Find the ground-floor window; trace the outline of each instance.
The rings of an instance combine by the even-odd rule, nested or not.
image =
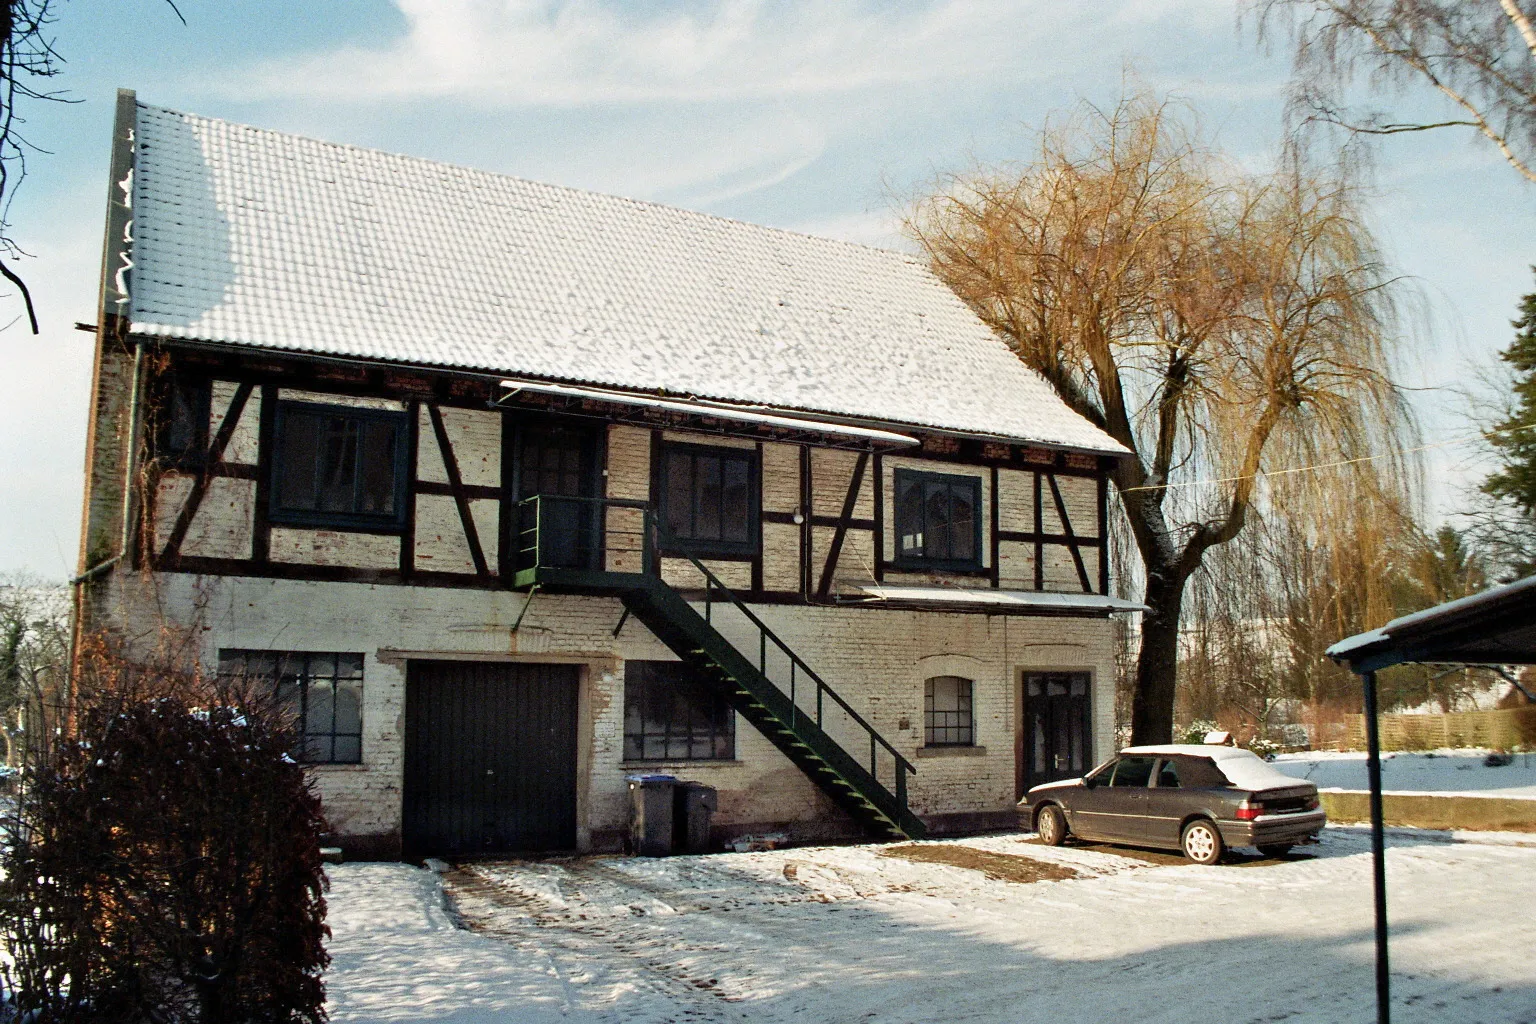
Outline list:
[[[723,695],[694,669],[682,662],[627,661],[625,668],[625,710],[624,755],[625,761],[728,760],[734,758],[735,714]]]
[[[971,746],[975,744],[973,694],[974,681],[956,676],[939,676],[925,680],[924,708],[925,746]]]
[[[362,653],[317,652],[281,652],[225,648],[219,652],[219,675],[228,678],[240,677],[270,680],[280,701],[294,713],[298,736],[295,746],[295,758],[306,763],[361,763],[361,733],[363,670]]]

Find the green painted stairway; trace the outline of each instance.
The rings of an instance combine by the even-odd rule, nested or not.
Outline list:
[[[620,598],[626,609],[671,650],[716,685],[734,709],[764,735],[873,838],[891,840],[924,838],[927,826],[908,808],[906,782],[916,769],[697,559],[684,555],[706,580],[703,615],[654,571],[654,522],[650,509],[639,502],[540,497],[524,501],[526,527],[521,530],[522,565],[514,581],[519,589],[611,594]],[[642,510],[645,522],[642,546],[644,571],[638,573],[540,564],[541,536],[549,537],[547,509],[555,501]],[[757,632],[759,655],[756,663],[720,631],[711,620],[717,609],[731,609]],[[856,755],[823,728],[826,714],[836,715],[861,741]],[[769,676],[769,649],[789,667],[789,693]],[[600,554],[588,554],[574,560],[602,564]],[[795,698],[814,699],[814,708],[802,707]]]

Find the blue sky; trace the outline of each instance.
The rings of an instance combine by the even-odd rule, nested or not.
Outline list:
[[[13,234],[32,255],[20,265],[41,305],[41,337],[12,322],[20,303],[0,297],[0,463],[9,468],[0,495],[0,572],[24,570],[59,579],[74,570],[92,338],[72,325],[94,319],[114,89],[132,87],[145,102],[282,130],[679,205],[735,218],[895,247],[899,200],[945,169],[1024,156],[1044,116],[1083,99],[1112,104],[1128,65],[1148,84],[1190,100],[1228,151],[1253,168],[1264,166],[1278,138],[1288,69],[1285,52],[1262,51],[1235,3],[1218,0],[1058,3],[1033,0],[931,0],[920,2],[777,0],[354,0],[328,4],[287,0],[178,0],[187,26],[160,0],[65,0],[54,28],[65,71],[54,83],[80,102],[26,107],[28,136],[40,147],[12,210]],[[1508,323],[1520,295],[1533,287],[1536,191],[1469,136],[1443,133],[1390,139],[1378,149],[1373,217],[1393,264],[1416,280],[1430,316],[1406,369],[1431,442],[1466,433],[1453,392],[1512,337]],[[1469,484],[1466,447],[1429,452],[1438,506],[1453,507]]]

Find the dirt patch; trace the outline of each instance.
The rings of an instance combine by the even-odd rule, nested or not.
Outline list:
[[[1083,842],[1073,840],[1064,848],[1093,851],[1162,866],[1186,865],[1193,863],[1178,852],[1155,849]],[[1315,854],[1293,851],[1279,857],[1272,857],[1257,853],[1228,849],[1223,856],[1221,864],[1225,866],[1249,867],[1284,864],[1288,862],[1314,859]],[[1034,845],[1045,845],[1036,837],[1023,842]]]
[[[879,852],[881,856],[899,858],[920,863],[934,863],[980,871],[990,879],[1021,883],[1063,880],[1079,877],[1080,872],[1068,866],[1036,860],[1032,858],[1002,854],[956,845],[921,845],[909,844],[888,847]]]

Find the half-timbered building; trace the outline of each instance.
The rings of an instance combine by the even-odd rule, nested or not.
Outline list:
[[[140,639],[166,626],[191,633],[205,668],[269,680],[297,714],[300,741],[340,844],[365,857],[617,847],[627,822],[626,774],[656,770],[717,787],[716,840],[772,831],[798,838],[919,835],[1007,826],[1026,786],[1083,770],[1113,746],[1114,613],[1135,607],[1110,597],[1105,475],[1122,448],[1076,415],[914,257],[598,194],[265,131],[149,106],[119,95],[91,414],[81,567],[88,624]]]

